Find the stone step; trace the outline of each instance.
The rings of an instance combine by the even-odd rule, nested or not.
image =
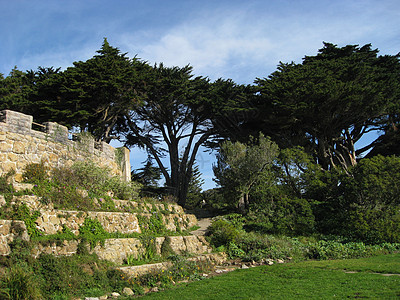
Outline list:
[[[150,273],[155,273],[160,272],[167,269],[173,265],[173,263],[169,261],[164,262],[151,264],[147,264],[135,266],[128,266],[118,267],[117,269],[125,273],[129,277],[133,278],[144,275]],[[223,264],[226,260],[226,255],[219,253],[211,253],[207,254],[204,254],[193,257],[186,259],[189,261],[195,261],[202,262],[207,261],[215,265],[219,265]]]

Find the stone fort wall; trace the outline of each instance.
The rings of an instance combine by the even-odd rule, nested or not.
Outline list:
[[[128,148],[122,148],[116,149],[104,142],[96,143],[93,138],[83,135],[74,140],[66,127],[54,122],[47,122],[43,124],[39,124],[33,123],[33,116],[9,110],[4,110],[0,112],[0,176],[11,170],[16,170],[14,180],[18,182],[22,181],[22,174],[26,165],[30,163],[39,163],[42,161],[51,168],[53,167],[70,166],[76,161],[92,160],[96,164],[101,167],[106,167],[111,170],[111,174],[121,176],[124,181],[131,181],[130,173],[129,152]],[[32,124],[39,128],[37,130],[32,130]]]

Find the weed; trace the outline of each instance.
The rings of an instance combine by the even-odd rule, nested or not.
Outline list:
[[[9,183],[9,179],[15,174],[15,170],[12,170],[1,176],[0,177],[0,194],[3,194],[5,198],[5,199],[8,203],[13,197],[13,193],[14,195],[15,191],[12,184]]]
[[[6,273],[3,279],[2,277],[1,284],[0,295],[1,299],[19,300],[22,299],[42,299],[40,288],[38,284],[37,280],[31,269],[26,266],[20,265],[18,264],[13,266],[8,270],[7,269]]]
[[[108,234],[105,230],[101,224],[97,219],[93,219],[89,217],[86,217],[83,224],[79,229],[79,236],[87,240],[92,248],[96,246],[99,241],[100,241],[101,245],[104,245],[105,239],[108,238]]]
[[[25,166],[25,167],[24,171],[22,175],[25,182],[34,183],[39,183],[45,180],[48,176],[49,168],[45,165],[43,161],[39,162],[41,163],[31,163]]]
[[[10,217],[14,220],[21,220],[25,222],[26,227],[27,231],[30,236],[35,237],[42,235],[41,231],[40,230],[36,228],[36,226],[35,222],[40,215],[40,211],[35,211],[31,213],[29,209],[26,205],[25,202],[24,204],[12,206],[11,212],[10,213]]]

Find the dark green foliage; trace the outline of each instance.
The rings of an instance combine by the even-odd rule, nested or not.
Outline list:
[[[23,204],[17,205],[12,206],[10,215],[8,216],[14,220],[21,220],[25,223],[27,231],[30,236],[35,237],[42,235],[42,233],[36,227],[36,226],[35,222],[40,215],[40,212],[38,211],[31,212],[30,210],[24,202]]]
[[[310,194],[321,202],[316,209],[317,223],[320,231],[327,233],[339,234],[370,243],[389,242],[400,242],[400,215],[399,211],[400,205],[399,191],[400,169],[400,158],[377,156],[370,159],[364,159],[355,167],[351,171],[351,176],[341,173],[322,173],[318,179],[310,184]]]
[[[2,176],[0,176],[0,194],[3,195],[4,195],[6,201],[8,201],[12,199],[14,191],[13,185],[10,183],[9,182],[10,177],[14,175],[15,173],[15,171],[13,170],[8,172]]]
[[[108,142],[112,139],[117,126],[123,125],[123,119],[140,99],[143,88],[143,76],[146,72],[146,68],[150,68],[147,64],[142,62],[135,58],[131,60],[117,48],[111,46],[105,38],[102,47],[94,57],[84,62],[74,62],[74,66],[69,68],[63,72],[63,83],[60,89],[60,96],[65,107],[65,116],[70,123],[81,128],[82,132],[85,129],[93,135],[97,141],[102,140]]]
[[[167,258],[171,256],[171,255],[175,255],[175,253],[172,248],[171,245],[171,238],[167,236],[166,236],[161,246],[161,255],[163,258]]]
[[[151,158],[148,158],[145,162],[144,166],[143,167],[136,170],[132,171],[132,180],[133,180],[142,184],[145,186],[158,186],[158,182],[161,178],[161,172],[159,168],[153,166],[153,164]]]
[[[233,206],[237,206],[242,211],[247,210],[250,204],[255,202],[252,196],[258,184],[268,184],[273,180],[271,171],[274,161],[278,154],[278,149],[277,145],[267,138],[260,134],[258,139],[251,138],[251,143],[245,144],[238,142],[233,143],[229,141],[224,142],[221,146],[220,152],[217,156],[217,164],[213,166],[214,175],[217,176],[215,180],[221,187],[226,200]]]
[[[306,199],[296,198],[291,199],[283,196],[279,199],[265,203],[258,203],[253,205],[247,217],[247,220],[245,228],[248,230],[252,230],[265,233],[291,235],[293,236],[310,234],[314,232],[314,225],[315,225],[313,212],[310,204]]]
[[[192,171],[191,178],[189,182],[188,192],[186,202],[186,208],[193,209],[191,208],[199,207],[202,200],[203,200],[202,191],[202,186],[205,182],[199,169],[199,165],[195,164]]]
[[[30,300],[43,299],[41,294],[40,287],[38,280],[38,276],[33,273],[32,269],[25,265],[21,264],[16,264],[6,271],[0,283],[0,299],[19,300]]]
[[[154,159],[161,171],[170,194],[175,197],[180,205],[185,206],[189,183],[194,162],[200,146],[214,133],[209,118],[210,97],[208,98],[209,81],[205,78],[192,78],[192,67],[186,66],[182,68],[176,67],[166,67],[162,64],[155,66],[148,75],[146,96],[143,100],[142,105],[136,107],[131,111],[127,125],[126,145],[137,145],[145,147]],[[162,159],[164,155],[168,155],[169,167],[166,166]]]
[[[55,257],[51,255],[42,254],[39,258],[35,267],[37,274],[43,278],[42,287],[43,293],[49,297],[57,295],[73,296],[77,296],[81,295],[86,296],[98,297],[112,291],[122,291],[123,287],[131,285],[122,277],[120,271],[117,277],[110,274],[112,271],[108,262],[100,261],[95,255],[77,255],[69,257]]]
[[[93,249],[96,246],[99,241],[104,245],[104,243],[105,239],[109,237],[109,235],[98,220],[87,217],[82,225],[79,229],[79,233],[80,237],[88,242]]]
[[[237,239],[238,239],[240,235],[240,231],[231,223],[228,221],[223,219],[219,219],[219,220],[214,221],[210,227],[208,229],[208,234],[210,237],[211,243],[217,247],[224,245],[229,245],[230,241],[231,242],[235,243]]]
[[[303,146],[326,171],[337,167],[346,169],[356,164],[356,156],[373,147],[374,142],[358,151],[354,147],[355,143],[367,132],[386,128],[391,125],[393,117],[399,108],[399,55],[378,56],[378,50],[372,49],[370,44],[360,47],[356,45],[348,45],[341,48],[329,43],[325,43],[323,47],[316,56],[305,56],[302,64],[288,63],[280,63],[278,69],[267,78],[255,80],[260,92],[255,105],[259,110],[256,128],[268,135],[283,148],[299,145]]]

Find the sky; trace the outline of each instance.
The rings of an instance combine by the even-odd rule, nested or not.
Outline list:
[[[207,76],[212,80],[229,78],[240,84],[251,84],[257,77],[262,78],[271,74],[280,61],[301,63],[304,56],[316,54],[326,41],[340,46],[371,44],[383,54],[393,55],[400,52],[400,0],[220,0],[108,0],[0,0],[0,72],[6,77],[15,65],[23,71],[40,67],[60,67],[64,69],[72,65],[74,61],[84,61],[94,56],[106,37],[111,45],[118,48],[130,58],[136,56],[152,64],[161,62],[168,66],[184,66],[190,64],[195,75]],[[213,187],[211,164],[215,161],[214,154],[200,153],[198,157],[199,167],[205,181],[204,189]],[[132,148],[131,163],[135,169],[139,168],[146,155]]]

